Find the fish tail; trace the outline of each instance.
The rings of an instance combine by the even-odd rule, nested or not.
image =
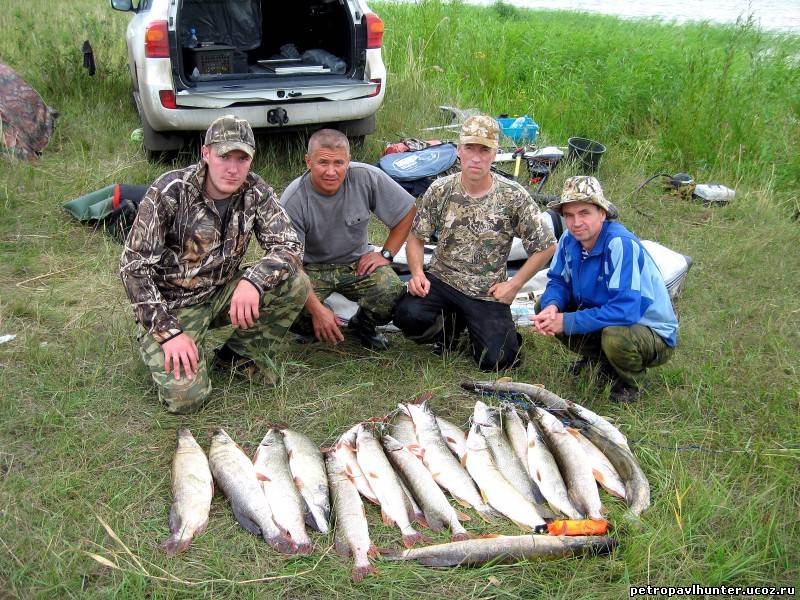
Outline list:
[[[179,539],[177,534],[174,534],[161,544],[161,547],[166,553],[170,557],[174,556],[178,553],[184,551],[188,546],[191,540],[185,541]]]
[[[402,534],[403,545],[407,548],[411,548],[417,543],[423,543],[428,541],[426,537],[420,533],[415,531],[413,533],[407,534]]]
[[[278,551],[284,554],[295,554],[298,552],[296,544],[292,541],[290,537],[285,534],[280,534],[280,535],[269,537],[264,536],[267,543]]]
[[[300,554],[311,554],[313,551],[313,544],[310,542],[303,542],[305,543],[300,543],[296,545],[296,552]]]
[[[490,523],[494,522],[495,518],[499,517],[499,513],[487,504],[483,504],[475,507],[475,508],[479,515],[485,522]]]
[[[374,574],[376,575],[380,573],[372,564],[366,564],[368,565],[354,566],[351,572],[351,578],[353,583],[357,583],[363,580],[364,576],[368,574]]]
[[[451,542],[455,542],[464,541],[471,539],[471,537],[467,532],[463,532],[461,533],[456,533],[451,536]]]

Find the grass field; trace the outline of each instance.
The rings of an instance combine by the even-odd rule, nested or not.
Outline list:
[[[432,390],[436,409],[463,425],[475,401],[457,388],[461,378],[482,376],[465,356],[439,358],[397,336],[386,354],[369,353],[350,343],[336,349],[288,344],[284,355],[284,383],[274,391],[217,375],[212,402],[198,415],[175,418],[159,407],[136,348],[132,314],[116,273],[120,246],[107,236],[69,220],[59,204],[113,182],[148,184],[165,166],[146,162],[141,146],[128,140],[139,122],[131,101],[124,42],[126,17],[99,0],[53,3],[42,0],[6,0],[0,13],[0,60],[14,68],[62,113],[53,138],[39,163],[23,164],[0,159],[0,333],[17,335],[0,349],[0,598],[368,597],[627,598],[629,585],[799,585],[800,533],[800,259],[800,184],[800,39],[767,35],[745,23],[737,27],[673,26],[567,13],[527,12],[504,5],[480,9],[458,3],[374,4],[386,23],[384,55],[391,76],[377,131],[355,157],[373,163],[384,143],[406,136],[430,137],[420,128],[443,123],[437,105],[476,107],[491,114],[530,114],[542,127],[542,143],[564,145],[571,134],[592,137],[608,145],[599,177],[631,229],[695,259],[684,291],[676,306],[681,320],[680,345],[672,361],[649,374],[643,398],[634,406],[613,406],[598,381],[567,375],[568,354],[555,342],[524,332],[524,364],[510,375],[520,381],[535,382],[613,418],[628,437],[651,483],[653,502],[639,529],[624,524],[621,503],[608,501],[620,546],[613,556],[443,571],[379,561],[380,575],[353,586],[348,563],[331,552],[332,537],[316,536],[315,554],[285,560],[238,526],[221,495],[213,501],[209,527],[185,555],[168,560],[157,546],[168,535],[169,469],[177,426],[188,425],[207,449],[209,430],[221,425],[249,451],[260,441],[268,422],[285,422],[327,445],[351,423],[387,412],[398,402]],[[653,183],[634,196],[636,185],[660,171],[689,171],[700,182],[718,181],[738,190],[730,206],[713,208],[679,200]],[[280,191],[302,170],[302,139],[289,136],[260,140],[255,169]],[[398,547],[400,536],[370,508],[371,535],[378,546]],[[94,45],[99,74],[91,79],[81,67],[80,47],[85,38]],[[571,169],[562,168],[544,191],[554,194]],[[101,554],[120,568],[102,566],[85,553]],[[472,521],[471,531],[491,531]]]

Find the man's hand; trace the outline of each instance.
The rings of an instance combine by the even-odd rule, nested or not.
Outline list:
[[[430,282],[424,274],[425,273],[420,273],[420,274],[412,276],[408,283],[408,290],[411,295],[419,297],[423,297],[427,296],[430,290]]]
[[[555,305],[549,305],[537,314],[530,317],[536,331],[541,334],[552,336],[563,332],[563,313],[559,312]]]
[[[181,333],[161,345],[165,359],[165,363],[164,368],[166,373],[173,372],[174,380],[181,380],[181,363],[183,366],[184,375],[187,379],[191,380],[197,372],[197,366],[199,358],[197,347],[193,339],[187,333]]]
[[[320,305],[320,308],[311,314],[314,333],[318,340],[332,344],[342,341],[345,339],[340,327],[343,323],[336,317],[334,312],[324,305]]]
[[[260,293],[256,287],[246,279],[239,280],[239,282],[232,296],[229,314],[232,326],[236,328],[246,329],[252,326],[258,320],[259,316]]]
[[[499,282],[494,284],[489,288],[488,293],[497,300],[502,303],[510,305],[513,301],[519,291],[520,287],[510,279],[509,281]]]
[[[391,264],[388,260],[383,257],[379,252],[369,252],[360,257],[357,264],[356,274],[360,276],[363,275],[368,275],[375,271],[379,267]]]

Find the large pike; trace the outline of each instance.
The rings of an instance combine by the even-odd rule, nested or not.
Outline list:
[[[466,434],[458,427],[454,424],[441,417],[437,416],[436,421],[440,429],[440,431],[448,447],[463,464],[466,454]]]
[[[282,429],[289,462],[289,466],[296,486],[305,503],[307,511],[306,522],[318,531],[325,533],[329,531],[330,503],[328,485],[324,460],[321,451],[306,435],[290,429]]]
[[[313,546],[304,525],[304,503],[295,485],[290,468],[283,436],[277,428],[270,428],[265,435],[255,452],[253,460],[257,478],[260,480],[276,524],[288,532],[299,553],[310,553]]]
[[[486,441],[497,469],[528,502],[536,505],[537,511],[544,517],[554,517],[544,505],[544,498],[533,482],[529,474],[525,463],[521,462],[503,431],[499,409],[495,407],[490,407],[478,399],[475,404],[473,422],[480,426],[480,432]]]
[[[388,560],[397,561],[416,561],[425,566],[434,567],[467,566],[480,566],[490,562],[511,562],[535,558],[550,558],[574,556],[584,554],[598,554],[610,552],[616,546],[616,542],[612,537],[581,536],[520,535],[485,537],[457,542],[427,546],[400,551],[384,552],[383,556]]]
[[[396,469],[400,473],[419,502],[424,513],[428,526],[435,531],[440,531],[446,526],[450,527],[453,541],[468,539],[468,534],[458,519],[469,520],[468,516],[462,513],[457,513],[453,508],[427,468],[417,456],[409,449],[389,434],[383,436],[381,441],[387,456]]]
[[[506,402],[501,407],[503,429],[515,453],[523,465],[527,465],[528,443],[526,425],[522,418],[513,404]]]
[[[537,428],[531,420],[527,423],[528,449],[528,466],[531,477],[537,484],[542,494],[553,509],[562,513],[571,519],[577,520],[582,518],[581,514],[572,504],[569,498],[567,490],[557,464],[552,454],[547,447]]]
[[[622,480],[625,488],[625,501],[629,508],[626,513],[626,517],[634,520],[638,519],[639,515],[650,505],[650,488],[647,478],[633,455],[628,449],[617,444],[608,438],[597,429],[587,426],[582,429],[585,436],[602,451],[614,467]]]
[[[403,543],[407,548],[424,539],[414,528],[411,523],[416,517],[400,481],[384,453],[380,444],[369,430],[362,425],[358,430],[356,444],[357,448],[356,455],[360,467],[369,480],[370,486],[379,499],[383,521],[389,525],[396,524],[402,533]]]
[[[545,526],[545,522],[533,504],[522,495],[504,476],[494,464],[491,452],[478,424],[474,422],[467,437],[467,447],[466,468],[473,480],[477,483],[482,495],[492,507],[523,528],[529,528],[535,531],[540,530]]]
[[[398,405],[410,415],[414,422],[416,434],[421,447],[421,453],[424,464],[428,468],[437,484],[446,490],[462,505],[474,507],[484,519],[489,520],[497,514],[482,498],[470,476],[460,462],[448,448],[443,438],[435,417],[427,402],[419,404]]]
[[[188,429],[182,428],[177,431],[176,449],[172,464],[172,481],[173,503],[170,510],[169,524],[172,535],[161,545],[170,557],[186,550],[195,536],[200,534],[207,526],[213,491],[213,481],[207,458],[205,454]]]
[[[528,412],[541,433],[558,464],[571,501],[574,507],[587,517],[594,519],[602,519],[601,511],[602,507],[597,486],[590,466],[585,457],[585,453],[576,439],[568,433],[562,423],[547,411],[538,407],[534,407]]]
[[[398,408],[389,419],[388,430],[391,436],[404,445],[409,446],[417,445],[418,442],[413,422],[409,415]]]
[[[578,441],[585,452],[596,481],[611,495],[621,498],[625,498],[625,487],[619,475],[612,464],[600,449],[583,435],[579,430],[569,427],[566,430]]]
[[[503,392],[521,394],[527,396],[530,400],[543,406],[549,410],[562,413],[567,413],[573,420],[585,422],[593,426],[611,440],[629,449],[626,437],[613,425],[606,419],[581,405],[561,397],[541,386],[515,382],[465,381],[460,386],[466,390],[481,392]],[[581,422],[575,422],[574,427],[581,427]]]
[[[215,480],[219,485],[230,502],[236,520],[246,530],[256,535],[262,535],[267,543],[282,553],[294,553],[294,545],[287,535],[278,528],[274,521],[271,509],[256,474],[254,466],[242,450],[228,435],[223,429],[219,428],[214,432],[209,452],[209,465]]]
[[[335,547],[337,552],[345,556],[353,556],[354,562],[351,577],[354,582],[361,581],[366,573],[377,573],[376,569],[371,565],[369,557],[377,555],[377,551],[371,542],[368,529],[368,523],[362,502],[359,493],[351,479],[345,472],[345,467],[333,452],[328,452],[325,459],[333,506],[333,511],[335,522]]]
[[[333,451],[344,467],[346,473],[351,479],[362,496],[375,504],[381,504],[371,487],[358,463],[356,455],[356,435],[360,425],[356,425],[340,436],[333,449]]]

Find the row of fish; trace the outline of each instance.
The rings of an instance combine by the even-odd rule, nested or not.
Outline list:
[[[625,498],[631,515],[638,515],[649,503],[649,487],[622,434],[604,418],[541,388],[508,382],[467,382],[462,387],[482,393],[524,394],[533,404],[524,412],[508,402],[496,408],[477,401],[468,433],[432,412],[429,395],[414,403],[402,404],[389,416],[360,423],[343,433],[332,448],[321,451],[309,438],[293,430],[271,427],[250,459],[222,428],[214,431],[208,458],[187,429],[179,429],[172,473],[173,501],[169,522],[172,535],[162,545],[169,555],[183,551],[207,525],[214,482],[223,490],[240,525],[283,553],[309,553],[313,546],[305,525],[327,533],[332,512],[335,520],[335,548],[340,554],[353,557],[353,581],[375,571],[369,559],[380,554],[390,560],[415,560],[429,565],[478,564],[500,558],[563,555],[611,549],[614,541],[606,537],[568,538],[554,535],[471,537],[461,523],[471,518],[448,501],[445,491],[463,507],[472,507],[483,520],[492,521],[501,514],[533,533],[604,533],[606,528],[570,530],[561,524],[594,520],[604,523],[596,481],[614,495]],[[399,528],[406,551],[379,550],[372,544],[362,498],[380,506],[382,521]],[[450,530],[451,543],[419,546],[428,542],[419,529]],[[558,520],[562,514],[571,521]]]
[[[313,546],[305,527],[305,522],[323,534],[329,530],[330,506],[327,475],[322,455],[316,445],[304,435],[295,431],[273,427],[265,435],[251,460],[223,429],[217,429],[213,434],[208,458],[187,428],[177,431],[177,446],[172,465],[173,502],[169,519],[171,535],[162,546],[170,556],[185,550],[193,538],[204,530],[207,524],[215,481],[228,499],[236,520],[246,530],[263,537],[268,544],[283,553],[310,553]]]

